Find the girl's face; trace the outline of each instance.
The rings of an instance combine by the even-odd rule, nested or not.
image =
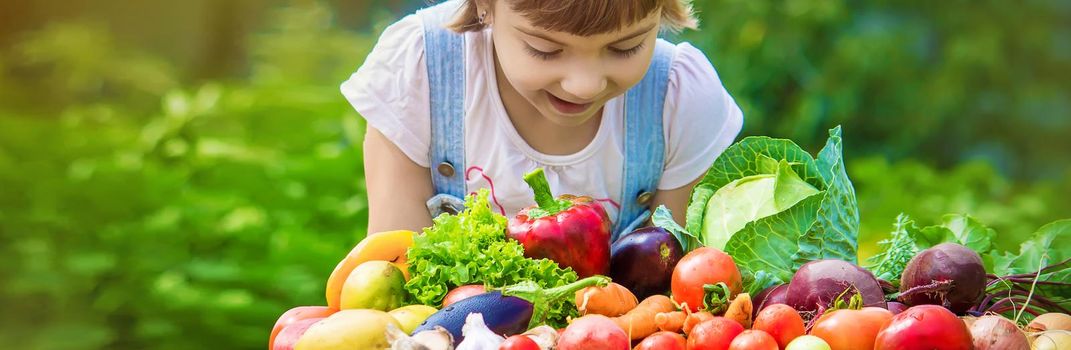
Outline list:
[[[645,18],[613,32],[588,36],[578,36],[567,33],[550,31],[533,26],[523,15],[512,10],[507,1],[494,1],[493,11],[488,11],[498,65],[509,85],[543,117],[560,126],[579,126],[592,119],[608,100],[622,94],[641,80],[645,74],[651,59],[661,19],[658,11],[654,11]]]

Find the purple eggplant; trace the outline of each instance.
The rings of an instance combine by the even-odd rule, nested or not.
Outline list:
[[[614,282],[627,288],[635,294],[638,299],[642,300],[652,295],[666,293],[670,288],[670,281],[673,269],[684,254],[682,247],[676,238],[663,228],[655,227],[644,227],[625,235],[611,246],[610,275]]]
[[[547,304],[567,296],[572,298],[578,290],[594,285],[605,286],[611,281],[603,276],[592,276],[563,286],[545,289],[540,288],[534,282],[528,281],[460,300],[428,317],[412,334],[441,326],[453,335],[455,347],[464,339],[462,329],[469,313],[481,313],[488,328],[498,334],[507,336],[519,334],[534,326],[544,323]]]
[[[469,313],[481,313],[488,328],[497,334],[510,335],[518,334],[526,331],[534,310],[533,303],[521,298],[510,296],[503,296],[500,291],[492,291],[467,298],[457,302],[437,312],[424,321],[412,334],[432,329],[436,326],[442,326],[454,336],[455,347],[463,339],[462,328]]]

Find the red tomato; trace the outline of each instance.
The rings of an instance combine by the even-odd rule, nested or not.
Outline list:
[[[457,287],[446,294],[443,300],[443,308],[444,308],[458,301],[477,295],[485,293],[487,289],[482,285],[477,285],[466,285]]]
[[[774,338],[766,332],[759,330],[745,330],[734,338],[730,344],[729,350],[779,350],[778,344]]]
[[[508,338],[500,345],[499,350],[540,350],[539,345],[533,340],[529,337],[525,335],[513,335]]]
[[[805,327],[803,319],[797,311],[788,305],[782,304],[775,304],[764,307],[757,315],[752,328],[766,332],[776,340],[779,347],[783,349],[794,339],[805,334]]]
[[[718,249],[709,247],[701,247],[685,255],[678,263],[674,269],[671,278],[672,298],[679,304],[687,304],[689,309],[694,312],[701,308],[704,292],[703,286],[707,284],[716,284],[720,282],[726,283],[734,295],[742,291],[742,279],[738,268],[730,256]]]
[[[722,317],[714,317],[713,319],[707,320],[700,323],[693,328],[689,334],[687,345],[687,350],[728,350],[733,339],[738,335],[744,331],[743,326],[736,321]]]
[[[841,309],[826,313],[814,322],[810,334],[821,338],[827,342],[831,348],[841,350],[865,349],[869,350],[874,349],[875,342],[878,332],[887,326],[893,317],[892,313],[886,309],[875,307],[866,307],[860,310]]]
[[[877,334],[873,350],[898,350],[921,349],[946,350],[969,350],[973,349],[972,337],[966,325],[949,310],[937,305],[921,305],[912,307],[893,317],[886,327]]]
[[[650,335],[641,341],[633,350],[686,350],[686,340],[681,334],[665,331],[661,331]]]

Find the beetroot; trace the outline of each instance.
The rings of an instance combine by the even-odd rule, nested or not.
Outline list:
[[[973,350],[973,343],[971,335],[965,323],[948,310],[942,307],[933,305],[922,305],[912,307],[893,317],[892,321],[877,335],[874,350],[914,350],[918,349],[937,350]]]
[[[788,284],[782,284],[769,287],[765,289],[756,295],[753,300],[753,305],[757,306],[753,310],[753,316],[757,316],[759,312],[767,306],[777,304],[787,304],[787,296]]]
[[[944,306],[955,313],[962,314],[981,300],[986,288],[986,273],[979,254],[964,246],[953,243],[942,243],[919,253],[909,261],[902,275],[900,289],[900,301],[910,306],[928,304]]]
[[[861,294],[864,307],[877,307],[886,308],[884,295],[878,282],[872,273],[854,264],[840,260],[827,259],[813,261],[803,265],[795,274],[787,289],[787,304],[802,312],[820,313],[831,306],[839,296],[847,303],[854,294]]]
[[[891,302],[887,302],[887,308],[891,313],[895,315],[900,313],[904,311],[908,308],[908,306],[902,303],[893,301]]]

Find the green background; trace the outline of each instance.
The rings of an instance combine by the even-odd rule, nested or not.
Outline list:
[[[324,304],[323,286],[335,263],[365,234],[367,212],[360,145],[364,125],[336,88],[359,66],[385,24],[421,4],[417,1],[93,1],[0,1],[0,256],[4,265],[0,272],[0,343],[12,349],[262,349],[275,318],[291,306]],[[998,242],[1008,249],[1043,224],[1071,214],[1071,29],[1071,3],[1056,1],[780,1],[727,0],[695,2],[703,27],[676,38],[694,43],[708,55],[746,115],[744,134],[791,138],[816,153],[831,126],[843,124],[848,171],[859,197],[864,257],[873,253],[873,242],[887,234],[898,212],[907,212],[923,225],[936,223],[945,212],[967,212],[998,230]]]

